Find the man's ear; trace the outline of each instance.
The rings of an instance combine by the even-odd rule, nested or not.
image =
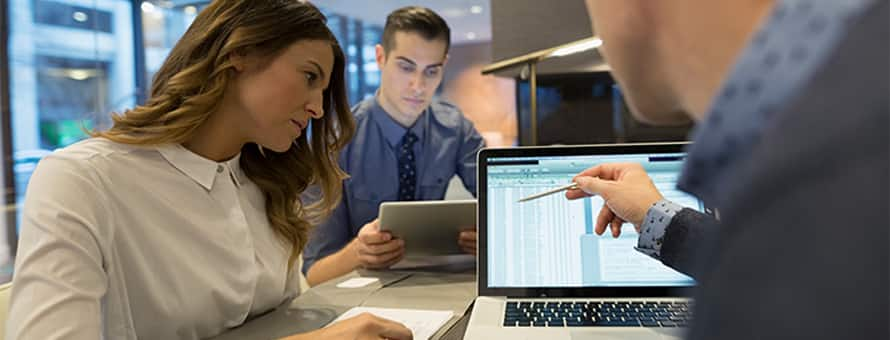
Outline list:
[[[384,47],[380,44],[376,44],[375,47],[375,58],[377,63],[378,69],[382,70],[386,60],[386,53]]]

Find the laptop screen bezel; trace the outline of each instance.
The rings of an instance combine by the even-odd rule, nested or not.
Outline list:
[[[675,287],[530,287],[526,288],[510,287],[488,287],[488,272],[487,213],[488,203],[487,198],[488,160],[492,158],[513,157],[574,156],[617,155],[671,153],[683,153],[690,142],[673,142],[671,143],[646,143],[595,145],[495,148],[482,149],[477,156],[477,189],[477,214],[478,236],[477,287],[479,296],[501,296],[526,298],[545,297],[690,297],[692,285]]]

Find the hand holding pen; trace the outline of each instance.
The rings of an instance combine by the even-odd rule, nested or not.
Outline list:
[[[596,219],[594,231],[599,235],[603,234],[608,226],[612,230],[612,235],[617,238],[620,234],[621,226],[625,221],[633,224],[638,231],[650,207],[657,202],[663,199],[663,197],[641,165],[637,163],[607,163],[588,168],[574,177],[572,182],[576,184],[576,188],[567,189],[565,197],[571,200],[597,195],[602,197],[605,202]]]

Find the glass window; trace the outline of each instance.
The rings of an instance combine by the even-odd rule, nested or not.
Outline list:
[[[197,16],[198,12],[206,6],[207,2],[196,3],[190,2],[185,5],[175,5],[170,1],[145,1],[140,4],[143,27],[145,62],[145,67],[147,75],[148,88],[150,88],[150,83],[155,74],[160,68],[169,53]]]
[[[35,23],[90,30],[112,33],[112,13],[109,11],[95,8],[91,8],[54,1],[38,0],[34,2],[33,13]]]
[[[361,20],[326,11],[322,7],[322,10],[328,18],[328,25],[341,45],[347,58],[347,73],[346,78],[348,89],[347,94],[351,106],[366,98],[374,95],[380,80],[375,54],[375,45],[381,42],[383,27],[366,23]]]
[[[366,24],[362,27],[364,36],[363,41],[365,42],[361,48],[362,52],[361,57],[363,65],[362,70],[365,75],[364,82],[365,88],[361,96],[355,99],[360,100],[364,98],[373,97],[380,83],[380,78],[379,69],[376,60],[376,44],[382,43],[383,28],[379,26]]]
[[[11,0],[2,2],[7,7],[9,22],[8,52],[10,77],[11,137],[14,180],[17,204],[21,203],[29,179],[38,161],[52,150],[71,144],[86,137],[84,130],[110,122],[110,112],[118,112],[135,105],[136,84],[134,54],[134,37],[131,1],[117,0],[94,0],[90,1],[66,0]],[[9,256],[9,249],[3,249],[0,259],[0,263]],[[0,249],[9,243],[1,242]]]
[[[347,94],[352,105],[369,96],[373,96],[379,84],[379,74],[375,59],[374,46],[382,40],[382,27],[364,23],[363,21],[328,12],[322,6],[321,11],[328,17],[328,24],[347,56],[347,73],[346,78],[348,90]],[[185,5],[178,5],[173,1],[152,1],[141,2],[144,41],[145,63],[148,83],[160,67],[172,48],[194,20],[197,15],[209,2],[204,1],[189,2]]]

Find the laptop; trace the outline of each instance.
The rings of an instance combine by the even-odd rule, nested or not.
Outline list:
[[[620,238],[614,239],[608,231],[601,237],[592,230],[603,201],[600,197],[594,197],[570,201],[561,193],[522,203],[517,202],[520,198],[568,184],[576,174],[594,165],[613,162],[634,162],[641,163],[665,198],[689,208],[706,211],[704,204],[696,198],[676,189],[676,183],[682,168],[686,143],[634,144],[484,149],[478,155],[478,238],[477,296],[465,335],[467,340],[518,339],[676,339],[682,337],[686,326],[691,320],[692,301],[688,297],[695,280],[636,250],[638,234],[630,223],[624,224]]]

